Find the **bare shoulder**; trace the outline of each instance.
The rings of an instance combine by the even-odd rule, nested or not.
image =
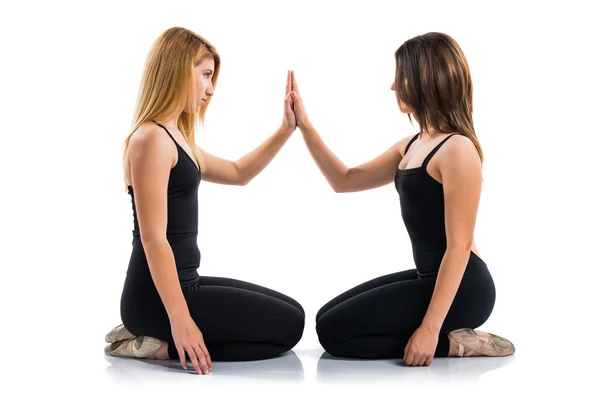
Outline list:
[[[480,175],[482,166],[480,158],[476,147],[472,140],[465,136],[457,134],[449,138],[444,145],[440,148],[439,155],[436,163],[437,169],[443,174],[456,174],[473,173]]]
[[[152,159],[163,160],[168,159],[170,163],[177,158],[176,147],[172,140],[164,130],[156,124],[146,123],[141,126],[131,135],[127,152],[127,158],[130,162],[134,160],[147,160]]]
[[[448,139],[440,150],[442,157],[439,157],[447,161],[452,161],[454,164],[458,161],[463,161],[469,163],[475,161],[480,164],[480,158],[476,147],[472,140],[463,135],[457,134]]]
[[[131,135],[126,156],[128,167],[139,169],[147,170],[151,165],[167,167],[171,167],[176,163],[177,155],[176,147],[171,139],[161,127],[151,123],[147,123],[142,125]]]
[[[129,148],[132,150],[139,150],[151,148],[158,146],[159,147],[166,147],[165,144],[167,144],[170,139],[161,127],[155,124],[147,123],[139,127],[130,137]]]

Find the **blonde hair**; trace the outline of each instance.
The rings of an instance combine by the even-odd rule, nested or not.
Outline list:
[[[178,119],[178,128],[191,148],[192,152],[202,171],[204,171],[204,161],[195,144],[195,129],[199,122],[203,124],[205,113],[211,98],[210,96],[198,112],[186,112],[186,106],[196,104],[196,93],[193,89],[194,67],[210,57],[214,60],[215,69],[212,76],[212,83],[215,88],[220,68],[220,57],[213,45],[197,34],[187,29],[180,27],[172,27],[163,32],[155,41],[147,57],[142,77],[136,109],[131,130],[124,142],[123,160],[125,159],[131,136],[142,125],[155,120],[160,121],[173,116],[178,110],[183,110]]]

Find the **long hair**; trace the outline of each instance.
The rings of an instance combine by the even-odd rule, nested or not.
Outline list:
[[[179,116],[178,123],[178,128],[191,148],[192,152],[202,171],[204,170],[204,161],[195,144],[196,125],[204,123],[204,117],[211,98],[210,96],[198,112],[189,112],[185,110],[194,110],[197,103],[195,90],[193,90],[194,80],[194,68],[207,58],[213,58],[215,67],[212,78],[213,87],[216,87],[220,66],[220,57],[213,45],[197,34],[187,29],[179,27],[172,27],[163,32],[155,41],[147,57],[141,81],[138,99],[131,130],[124,142],[123,160],[125,158],[131,136],[142,124],[157,120],[161,120],[173,116],[176,112],[183,110]]]
[[[446,133],[457,132],[469,138],[474,144],[482,162],[483,158],[482,149],[475,132],[472,115],[473,107],[473,86],[469,66],[463,52],[455,40],[447,34],[436,32],[431,32],[411,38],[405,42],[395,51],[396,67],[396,95],[398,100],[406,104],[419,125],[422,131],[434,130]]]

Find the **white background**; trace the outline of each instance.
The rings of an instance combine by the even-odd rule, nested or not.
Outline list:
[[[303,398],[316,395],[365,397],[385,393],[458,397],[477,391],[481,396],[490,397],[515,391],[579,393],[593,382],[598,363],[598,167],[597,160],[599,67],[597,15],[589,2],[516,2],[282,1],[197,1],[157,2],[54,2],[2,3],[1,12],[0,108],[2,112],[1,177],[1,274],[3,388],[14,386],[19,394],[109,396],[233,396],[237,394]],[[368,161],[401,138],[419,131],[398,109],[391,87],[394,75],[394,51],[408,38],[430,31],[441,31],[455,38],[467,56],[474,83],[475,128],[484,150],[484,184],[475,238],[497,284],[496,309],[482,328],[510,338],[518,350],[511,360],[436,360],[430,368],[410,369],[384,362],[350,364],[318,361],[323,352],[314,330],[314,316],[321,305],[339,293],[366,280],[414,266],[409,240],[400,216],[398,196],[392,185],[361,193],[334,194],[311,159],[298,130],[271,164],[245,188],[202,183],[199,195],[201,274],[246,280],[286,293],[304,304],[307,328],[289,363],[215,364],[212,376],[197,377],[142,362],[104,358],[104,334],[120,322],[119,302],[130,250],[132,222],[131,202],[122,185],[121,146],[130,126],[145,56],[155,38],[172,25],[190,28],[214,44],[222,57],[221,75],[198,144],[212,154],[235,160],[253,149],[275,131],[281,122],[286,70],[295,70],[311,121],[333,152],[349,167]]]

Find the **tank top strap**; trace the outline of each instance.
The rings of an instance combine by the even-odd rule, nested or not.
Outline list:
[[[177,142],[166,127],[159,123],[153,120],[152,121],[152,122],[164,129],[171,138],[175,143],[178,148],[179,148],[179,144]]]
[[[426,169],[428,164],[431,159],[435,154],[442,146],[443,144],[453,136],[457,134],[451,134],[440,142],[437,146],[435,146],[433,150],[429,153],[423,162],[422,167],[423,171],[424,170]]]
[[[419,134],[416,134],[409,142],[406,147],[405,150],[404,154],[406,157],[407,151],[408,153],[409,148],[414,141],[418,138]]]

